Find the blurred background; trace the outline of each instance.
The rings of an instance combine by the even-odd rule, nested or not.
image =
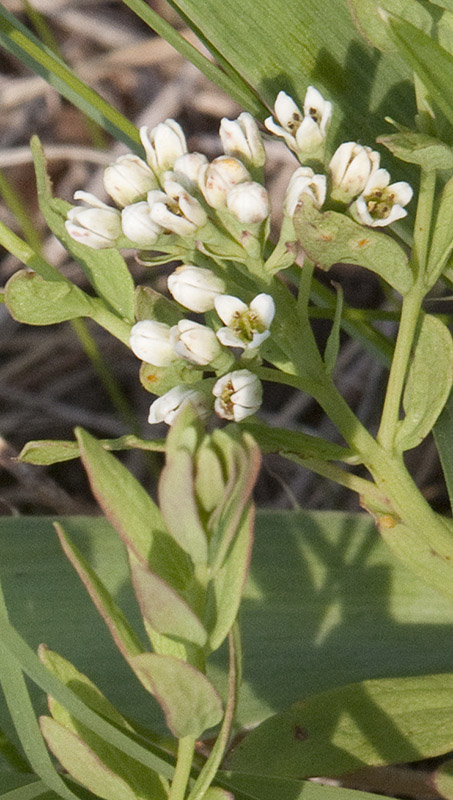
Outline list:
[[[4,305],[0,305],[0,515],[98,513],[83,471],[77,460],[45,468],[26,465],[15,460],[23,445],[31,439],[71,439],[74,426],[81,425],[98,437],[113,438],[133,430],[148,439],[165,436],[165,426],[150,427],[146,421],[151,397],[139,383],[139,361],[108,333],[86,321],[34,328],[14,322]],[[184,127],[190,150],[203,151],[210,159],[222,153],[217,133],[221,117],[235,118],[242,110],[138,19],[125,5],[114,0],[32,0],[8,0],[3,4],[64,58],[74,71],[136,125],[153,126],[171,116]],[[13,57],[2,51],[0,61],[0,218],[75,282],[87,290],[82,272],[48,230],[39,212],[29,142],[31,135],[38,134],[44,146],[56,195],[72,202],[73,192],[82,188],[106,200],[101,179],[104,167],[126,150],[66,101],[42,79],[29,72]],[[260,507],[358,510],[356,496],[278,456],[266,456],[256,492]],[[377,429],[386,381],[386,368],[368,355],[356,341],[344,335],[335,378],[347,401],[373,433]],[[311,398],[274,385],[266,387],[260,418],[273,425],[311,433],[342,442],[331,425]],[[376,277],[360,268],[342,265],[318,276],[329,287],[333,280],[342,284],[347,303],[358,308],[392,308]],[[430,437],[408,456],[409,465],[422,491],[438,511],[447,511],[448,502],[435,450]],[[267,185],[272,197],[274,230],[278,230],[279,209],[289,177],[299,163],[281,143],[267,139]],[[121,456],[130,469],[154,492],[161,458],[133,450]],[[166,276],[175,266],[145,268],[137,263],[133,253],[125,254],[136,281],[166,292]],[[163,1],[154,0],[148,3],[199,48],[193,35]],[[22,265],[0,248],[0,286]],[[322,348],[330,327],[329,321],[316,320],[314,324]],[[394,322],[381,322],[381,331],[392,337]]]

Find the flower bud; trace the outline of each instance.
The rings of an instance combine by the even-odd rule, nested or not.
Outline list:
[[[269,328],[272,322],[275,311],[275,305],[273,299],[270,295],[263,293],[254,298],[249,306],[238,298],[230,295],[220,295],[215,298],[215,309],[221,320],[225,323],[226,327],[219,329],[216,333],[217,337],[222,344],[229,347],[237,347],[246,350],[255,350],[270,334]]]
[[[390,175],[386,169],[378,169],[371,176],[363,192],[351,206],[350,212],[354,219],[361,224],[373,227],[380,227],[388,225],[399,219],[404,218],[407,214],[404,208],[411,200],[413,193],[411,186],[405,181],[390,184]]]
[[[178,183],[172,180],[166,180],[164,185],[166,193],[154,190],[148,193],[148,201],[151,219],[160,226],[180,236],[193,236],[199,228],[207,223],[207,215],[200,203],[193,197]]]
[[[221,353],[221,348],[213,330],[207,326],[195,322],[187,319],[183,319],[171,329],[170,338],[174,352],[181,358],[183,358],[196,365],[205,366],[211,363]]]
[[[307,167],[299,167],[291,176],[286,192],[284,202],[284,208],[285,214],[292,217],[299,203],[303,201],[304,195],[310,197],[317,209],[321,208],[325,200],[326,194],[326,176],[321,174],[315,174],[311,168]]]
[[[202,166],[199,171],[198,178],[199,187],[208,205],[214,208],[220,208],[226,205],[227,197],[230,190],[237,184],[250,180],[250,175],[245,166],[237,159],[230,156],[221,156],[214,159],[210,164]]]
[[[331,173],[332,183],[331,198],[337,201],[347,203],[362,193],[370,177],[379,167],[380,155],[369,147],[353,142],[346,142],[339,146],[335,152],[330,162],[329,167]]]
[[[118,206],[123,207],[144,198],[149,190],[157,188],[158,184],[154,173],[144,161],[134,154],[127,154],[121,156],[112,164],[105,169],[103,179],[105,189],[107,193]]]
[[[150,131],[145,125],[140,130],[140,137],[145,150],[148,164],[157,176],[169,169],[171,169],[178,158],[187,152],[187,146],[185,137],[181,127],[174,119],[167,119],[164,123],[160,123]]]
[[[74,199],[79,199],[86,203],[86,206],[74,207],[69,210],[65,224],[66,230],[73,239],[94,249],[102,249],[114,247],[116,241],[121,234],[121,219],[119,211],[110,207],[91,194],[81,191],[75,191]]]
[[[265,162],[265,151],[261,136],[257,124],[252,115],[247,112],[242,112],[236,120],[231,120],[224,118],[221,120],[219,133],[225,154],[239,158],[243,160],[249,165],[257,167],[262,167]]]
[[[177,414],[187,403],[191,403],[195,408],[200,418],[208,418],[211,406],[209,400],[206,396],[197,390],[188,388],[184,385],[177,385],[153,402],[150,407],[148,421],[151,425],[161,422],[172,425]]]
[[[191,153],[185,153],[176,160],[173,166],[173,171],[177,180],[181,183],[190,191],[198,187],[198,175],[201,166],[209,164],[206,155],[196,152]]]
[[[274,105],[274,115],[279,124],[275,123],[272,117],[267,118],[264,123],[267,129],[279,137],[283,138],[288,147],[299,155],[309,155],[316,152],[324,142],[332,114],[332,104],[324,99],[319,91],[309,85],[304,100],[303,113],[289,95],[282,91],[278,95]]]
[[[215,410],[219,417],[237,422],[255,413],[260,407],[262,400],[262,386],[259,378],[248,370],[244,369],[231,372],[226,374],[215,383],[212,391],[215,397]]]
[[[270,210],[270,203],[268,193],[262,185],[256,182],[246,181],[235,185],[227,194],[227,205],[228,209],[242,224],[249,225],[261,223],[269,216]]]
[[[122,229],[125,236],[140,247],[150,247],[155,243],[159,235],[163,232],[163,228],[151,219],[150,210],[148,202],[142,201],[125,207],[121,213],[121,219]]]
[[[132,327],[129,340],[131,348],[134,354],[143,361],[154,366],[163,367],[167,366],[173,361],[177,359],[177,355],[174,352],[170,337],[171,326],[153,320],[144,320],[138,322]]]
[[[195,312],[205,312],[214,308],[214,301],[217,296],[225,291],[225,286],[224,281],[208,269],[189,265],[182,265],[175,270],[167,279],[167,285],[169,291],[176,301],[188,309]]]

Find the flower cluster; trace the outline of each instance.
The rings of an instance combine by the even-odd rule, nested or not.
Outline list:
[[[191,401],[203,416],[213,408],[224,419],[239,421],[256,412],[261,404],[262,386],[256,374],[243,366],[259,365],[259,349],[269,336],[275,310],[272,294],[260,292],[248,302],[235,294],[239,284],[231,277],[225,262],[233,259],[247,271],[248,257],[264,261],[270,211],[269,195],[261,179],[266,154],[261,134],[253,117],[244,111],[236,120],[222,119],[219,132],[224,153],[210,161],[203,154],[189,151],[181,126],[171,118],[151,129],[141,127],[140,134],[146,161],[134,154],[122,155],[104,171],[104,188],[115,205],[111,207],[87,192],[74,193],[83,205],[70,209],[65,225],[71,237],[95,249],[125,246],[153,250],[179,258],[183,263],[168,278],[168,292],[179,305],[191,312],[208,315],[203,323],[184,317],[172,326],[158,319],[142,319],[132,326],[129,343],[136,357],[157,368],[185,367],[200,372],[198,385],[177,385],[150,406],[149,423],[164,421],[171,424],[178,409]],[[405,182],[390,183],[390,174],[380,167],[379,153],[356,142],[345,142],[337,148],[323,172],[314,173],[313,164],[324,163],[332,106],[312,85],[307,89],[302,109],[282,90],[275,99],[274,116],[265,120],[266,129],[284,141],[302,163],[291,176],[284,199],[282,235],[286,257],[292,257],[287,245],[296,240],[291,218],[307,198],[318,209],[339,206],[359,224],[372,227],[385,226],[406,215],[405,207],[412,197],[412,188]],[[208,382],[203,380],[205,371],[210,373]],[[212,256],[212,269],[205,267]]]

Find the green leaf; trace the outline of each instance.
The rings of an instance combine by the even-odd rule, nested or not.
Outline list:
[[[233,772],[220,772],[217,778],[234,791],[237,800],[242,800],[242,795],[237,796],[236,791],[242,791],[246,793],[244,800],[275,800],[275,798],[284,798],[284,800],[378,800],[382,795],[348,789],[340,787],[323,785],[308,781],[255,775],[249,775]]]
[[[53,198],[51,182],[47,173],[45,155],[38,137],[34,136],[30,142],[34,160],[40,209],[44,216],[49,227],[79,264],[88,280],[100,297],[123,319],[131,323],[134,323],[134,282],[125,261],[116,249],[96,250],[75,241],[67,232],[64,224],[69,205]]]
[[[395,439],[395,446],[402,451],[416,447],[430,432],[441,412],[450,394],[453,378],[453,342],[447,327],[437,318],[431,315],[424,315],[410,367],[403,397],[404,419],[399,422]]]
[[[175,303],[150,287],[146,286],[138,286],[135,291],[135,316],[137,320],[142,320],[151,319],[171,325],[175,325],[183,318],[183,314],[179,309]]]
[[[440,795],[448,800],[452,800],[453,796],[453,760],[449,760],[445,762],[435,771],[432,779],[436,790],[440,793]]]
[[[201,372],[191,366],[187,366],[187,362],[181,361],[174,361],[169,367],[157,367],[143,362],[141,366],[139,375],[141,384],[147,391],[159,396],[163,395],[172,388],[180,384],[193,384],[199,382],[201,378]]]
[[[31,325],[48,325],[88,315],[90,310],[90,306],[88,300],[80,289],[64,279],[52,281],[46,280],[39,275],[20,270],[9,279],[5,288],[5,301],[13,318],[21,322]]]
[[[443,271],[451,254],[453,246],[453,178],[451,178],[444,187],[441,195],[439,207],[436,217],[429,255],[426,278],[427,289],[431,288],[435,283]]]
[[[138,676],[143,678],[145,686],[151,685],[153,693],[163,709],[168,727],[176,738],[188,736],[198,737],[206,730],[216,725],[222,719],[223,709],[220,697],[205,675],[187,663],[168,655],[145,653],[134,658],[132,664]]]
[[[303,458],[319,458],[325,460],[344,461],[348,460],[354,455],[351,450],[316,436],[290,430],[270,427],[256,420],[252,422],[246,420],[241,423],[241,428],[248,430],[258,443],[262,451],[266,453],[273,452],[284,454],[293,453]]]
[[[387,11],[400,16],[425,31],[429,34],[433,24],[433,15],[430,8],[421,4],[418,0],[385,0],[381,3],[374,0],[348,0],[348,4],[355,23],[362,36],[372,45],[383,51],[395,50],[396,46],[388,32],[385,24],[378,10],[382,7]]]
[[[105,800],[138,800],[137,796],[122,778],[117,775],[104,765],[90,748],[76,735],[50,717],[43,716],[40,720],[41,730],[49,748],[57,758],[65,770],[74,778],[97,795]]]
[[[407,257],[403,249],[388,235],[360,225],[345,215],[333,211],[319,212],[311,201],[305,200],[299,211],[294,215],[294,226],[300,242],[308,258],[322,269],[327,270],[334,264],[339,263],[358,264],[376,273],[404,296],[412,286],[413,280]]]
[[[224,789],[217,787],[210,787],[207,791],[204,796],[205,800],[234,800],[233,794]]]
[[[0,43],[6,50],[14,55],[30,69],[39,75],[84,113],[133,150],[141,154],[140,142],[138,132],[134,125],[102,98],[98,93],[91,89],[72,72],[68,66],[0,4]]]
[[[341,285],[336,282],[334,285],[337,291],[337,301],[333,323],[326,345],[324,355],[325,368],[328,375],[332,375],[337,359],[340,346],[340,340],[341,324],[343,304],[343,291]]]
[[[416,164],[426,171],[453,169],[453,151],[451,147],[440,140],[427,134],[408,130],[404,130],[398,133],[379,136],[376,141],[387,148],[394,156],[403,161]]]
[[[402,57],[417,74],[427,89],[431,98],[447,118],[453,126],[453,100],[451,92],[451,85],[453,78],[453,56],[420,29],[400,18],[389,15],[386,24],[387,30]]]
[[[150,565],[151,569],[177,591],[183,589],[187,582],[191,580],[191,571],[187,557],[173,538],[168,533],[158,508],[140,484],[122,464],[102,447],[97,440],[81,429],[77,429],[76,434],[80,449],[81,458],[88,475],[92,490],[105,514],[120,535],[127,547],[131,549],[139,560]]]
[[[334,689],[306,698],[289,710],[273,716],[247,735],[235,749],[231,759],[230,768],[251,774],[296,777],[321,775],[330,776],[340,775],[362,766],[411,761],[440,754],[450,749],[453,741],[452,729],[453,711],[452,693],[453,685],[453,674],[368,681]]]
[[[0,795],[0,800],[35,800],[35,798],[41,800],[58,800],[61,796],[52,791],[39,779],[30,775],[24,779],[24,776],[18,777],[9,773],[3,774],[0,769],[0,783],[1,789],[7,792]]]
[[[452,509],[453,509],[453,393],[450,393],[448,400],[433,429],[433,433],[441,462],[447,488]]]
[[[77,441],[51,440],[35,440],[27,443],[21,451],[18,457],[20,461],[37,465],[49,465],[74,459],[79,457],[79,447]],[[155,452],[163,452],[165,448],[165,440],[144,440],[130,434],[115,439],[103,439],[98,442],[108,451],[136,449]]]
[[[193,643],[200,646],[204,646],[207,640],[207,633],[201,621],[183,598],[167,583],[135,559],[131,557],[131,571],[134,588],[143,616],[152,628],[160,634]],[[182,508],[178,506],[180,513]]]

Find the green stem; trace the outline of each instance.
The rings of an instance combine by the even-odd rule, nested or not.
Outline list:
[[[187,786],[192,766],[195,746],[195,738],[191,736],[187,736],[180,739],[178,745],[178,750],[177,761],[173,778],[169,795],[169,800],[183,800],[186,794]]]
[[[131,324],[124,321],[117,316],[107,308],[103,301],[98,298],[89,298],[90,302],[90,306],[89,317],[106,330],[129,347],[129,343]]]

